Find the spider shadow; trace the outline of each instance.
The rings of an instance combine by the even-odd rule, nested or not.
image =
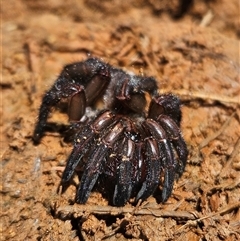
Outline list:
[[[75,134],[77,133],[77,128],[78,130],[80,126],[85,124],[84,122],[80,122],[74,123],[64,124],[60,122],[57,123],[55,122],[48,121],[44,127],[43,128],[42,133],[48,133],[43,135],[45,136],[48,135],[52,135],[56,133],[58,133],[65,143],[73,143],[74,141]],[[68,102],[65,100],[61,100],[56,106],[55,108],[58,112],[66,115],[67,117],[68,109]]]
[[[105,177],[105,175],[103,174],[99,176],[99,177],[91,192],[97,192],[101,194],[104,199],[108,201],[109,205],[113,205],[112,200],[113,200],[113,196],[115,185],[113,181],[109,181],[109,178]],[[75,171],[75,174],[73,175],[77,175],[79,180],[79,182],[74,181],[74,178],[71,178],[68,182],[64,183],[60,182],[58,186],[57,192],[58,194],[62,194],[66,192],[68,188],[72,185],[75,186],[76,190],[79,187],[83,171]],[[74,200],[69,200],[70,205],[71,204],[74,204],[76,201],[76,195]],[[61,178],[61,176],[59,173],[59,177]]]
[[[47,122],[45,126],[44,127],[43,132],[46,133],[45,136],[50,134],[51,135],[55,133],[58,133],[63,140],[64,142],[69,143],[73,143],[76,132],[73,125],[69,124],[61,124],[53,122]]]
[[[107,200],[109,205],[113,205],[114,207],[113,200],[113,195],[115,187],[115,184],[113,179],[108,177],[104,174],[101,174],[93,188],[92,192],[96,192],[101,193],[102,197],[106,200]],[[66,192],[66,191],[71,185],[75,186],[76,189],[78,189],[81,179],[83,172],[84,171],[75,171],[75,175],[77,175],[79,180],[79,182],[78,183],[73,180],[73,178],[71,178],[68,182],[64,183],[60,182],[57,190],[58,194],[62,194]],[[141,188],[140,184],[133,188],[130,201],[131,205],[135,206],[139,205],[139,201],[135,201],[135,198]],[[155,199],[157,203],[158,204],[163,203],[162,196],[162,189],[158,187],[152,195]],[[70,205],[73,205],[76,201],[76,196],[74,199],[70,199],[68,200]],[[61,176],[59,173],[59,177],[61,178]],[[143,200],[146,201],[148,200]],[[142,200],[141,203],[143,202]]]

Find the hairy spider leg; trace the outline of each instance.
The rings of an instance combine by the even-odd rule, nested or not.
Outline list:
[[[151,137],[145,139],[145,158],[144,162],[145,168],[145,176],[146,176],[141,188],[136,197],[136,201],[140,200],[141,199],[143,201],[147,199],[156,189],[159,186],[160,180],[159,180],[161,172],[161,156],[158,145],[157,141]]]
[[[146,104],[147,104],[145,96],[145,92],[150,93],[148,94],[153,95],[157,94],[157,90],[158,88],[155,79],[151,77],[134,76],[126,73],[118,69],[116,74],[116,68],[115,71],[112,71],[112,76],[113,74],[114,78],[122,81],[118,81],[115,84],[114,94],[114,98],[113,103],[117,105],[118,103],[126,108],[127,108],[133,112],[143,115],[145,111]]]
[[[170,93],[169,94],[155,95],[157,96],[153,97],[151,102],[150,105],[148,113],[148,117],[153,119],[156,120],[159,116],[163,114],[167,115],[176,122],[177,125],[180,126],[180,124],[182,116],[180,106],[180,101],[178,97]]]
[[[160,165],[163,170],[164,174],[164,178],[162,192],[162,201],[164,202],[168,199],[171,194],[173,187],[175,174],[176,162],[173,151],[172,150],[171,144],[164,129],[155,121],[151,119],[147,119],[143,124],[143,125],[147,131],[148,130],[151,134],[153,138],[157,141],[160,154],[160,157],[157,168]],[[140,190],[139,194],[137,196],[137,200],[142,198],[142,196],[147,196],[148,190],[146,189],[144,190]],[[147,175],[152,175],[154,174],[154,170],[150,169],[148,170],[149,174]],[[143,184],[143,188],[148,186],[147,185],[148,179]]]
[[[79,164],[83,157],[91,147],[94,141],[104,129],[115,123],[114,118],[116,116],[109,111],[105,111],[100,113],[97,117],[97,118],[87,125],[82,127],[78,132],[75,138],[74,147],[71,154],[68,159],[67,164],[64,171],[62,175],[61,184],[67,183],[70,179],[74,173],[75,169]]]
[[[131,174],[133,171],[133,167],[132,160],[134,155],[135,147],[135,143],[130,139],[126,137],[124,137],[124,138],[117,148],[116,159],[119,159],[117,160],[113,160],[118,163],[119,163],[117,167],[116,177],[116,181],[113,198],[113,204],[116,206],[124,206],[126,203],[130,198],[133,186],[132,183],[132,178]]]
[[[95,58],[91,58],[83,62],[79,62],[68,65],[66,65],[58,78],[53,85],[49,91],[47,91],[43,98],[39,113],[38,120],[37,124],[34,131],[33,138],[34,142],[38,144],[42,137],[49,113],[54,106],[63,98],[69,98],[69,110],[68,112],[70,121],[79,121],[84,114],[86,106],[90,105],[103,91],[110,82],[110,74],[109,65],[106,64]]]
[[[165,115],[160,115],[157,120],[167,133],[168,137],[168,138],[173,145],[177,153],[179,159],[178,164],[176,170],[180,177],[181,176],[185,168],[187,160],[188,154],[187,146],[183,138],[180,130],[176,123],[169,117]]]
[[[100,138],[99,143],[97,143],[96,148],[91,148],[91,152],[88,158],[81,180],[79,187],[77,191],[76,200],[77,203],[86,203],[87,200],[100,174],[102,173],[103,169],[103,163],[110,150],[111,150],[115,142],[120,138],[124,131],[124,126],[121,122],[117,122],[112,128],[109,128],[107,132],[101,137]]]

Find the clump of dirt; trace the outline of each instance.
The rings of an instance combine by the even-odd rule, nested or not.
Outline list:
[[[126,3],[117,0],[111,1],[52,1],[10,1],[4,5],[2,30],[3,36],[2,47],[3,53],[2,64],[3,78],[1,84],[2,105],[1,142],[1,240],[117,240],[183,240],[239,240],[240,236],[240,152],[240,106],[239,9],[239,1],[191,1],[189,6],[186,1],[171,1],[133,0]],[[183,120],[182,129],[190,153],[184,174],[175,184],[173,194],[167,202],[162,205],[153,196],[137,207],[129,203],[121,208],[112,207],[98,191],[92,193],[86,205],[73,204],[77,185],[72,185],[60,196],[58,190],[62,172],[72,147],[71,143],[66,143],[59,132],[47,133],[39,145],[33,145],[32,135],[43,93],[50,87],[65,64],[86,59],[89,55],[99,57],[113,65],[135,73],[155,77],[159,82],[159,93],[170,92],[177,94],[182,101]],[[68,122],[67,115],[56,110],[50,117],[49,122],[64,124]]]

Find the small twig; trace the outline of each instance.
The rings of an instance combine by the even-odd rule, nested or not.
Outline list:
[[[25,44],[26,56],[28,64],[28,68],[31,73],[30,79],[25,82],[27,88],[27,92],[30,103],[35,103],[34,101],[35,99],[35,95],[37,91],[37,86],[39,86],[41,81],[41,76],[39,55],[40,51],[39,46],[36,42],[29,39]]]
[[[176,94],[184,100],[199,100],[199,99],[204,101],[208,100],[213,101],[217,101],[223,104],[235,104],[239,106],[240,104],[240,99],[235,97],[232,97],[210,93],[207,93],[189,90],[172,90],[173,93]],[[161,89],[161,92],[168,92],[167,90],[163,89]]]
[[[219,130],[212,135],[203,140],[199,145],[199,150],[200,150],[204,147],[208,145],[209,143],[210,142],[215,139],[226,129],[229,124],[231,120],[234,116],[236,113],[235,111],[227,120],[222,126]]]
[[[224,184],[218,185],[213,186],[205,191],[204,191],[206,195],[208,195],[209,196],[218,191],[223,191],[232,190],[238,187],[240,187],[240,179],[239,181],[237,177],[233,182],[230,183],[226,182],[222,183]]]
[[[199,218],[195,220],[191,220],[189,221],[178,229],[177,232],[186,227],[187,226],[191,225],[195,225],[199,222],[205,219],[211,218],[218,215],[222,215],[221,216],[231,212],[232,211],[238,208],[240,208],[240,202],[236,202],[238,203],[231,204],[226,207],[223,208],[217,212],[213,212],[206,216]]]
[[[214,16],[213,12],[209,9],[205,15],[203,17],[199,25],[199,26],[204,27],[208,26],[211,22]]]
[[[156,217],[171,217],[181,219],[193,220],[197,218],[196,217],[195,215],[189,212],[185,211],[175,211],[159,210],[159,208],[149,208],[151,207],[145,208],[137,209],[134,207],[121,207],[103,206],[93,205],[95,206],[84,205],[80,205],[76,204],[71,206],[69,205],[57,208],[56,212],[56,216],[57,215],[64,219],[73,216],[77,218],[82,216],[86,214],[87,213],[103,215],[108,215],[117,216],[117,215],[130,213],[134,215],[152,215]]]
[[[104,236],[103,238],[102,236],[102,240],[104,240],[108,238],[109,238],[117,233],[121,228],[120,224],[118,227],[114,229],[110,232],[105,235]]]
[[[240,149],[240,137],[239,137],[230,156],[227,161],[220,174],[221,177],[222,175],[222,177],[226,175],[229,169],[232,164],[232,163],[235,158],[238,153],[239,155]]]

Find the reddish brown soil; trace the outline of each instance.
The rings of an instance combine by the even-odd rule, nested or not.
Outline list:
[[[238,0],[194,1],[192,7],[179,18],[178,1],[131,0],[124,4],[121,0],[104,1],[88,0],[71,1],[9,0],[3,4],[2,19],[2,49],[1,118],[1,240],[177,240],[203,240],[210,241],[223,240],[232,241],[240,239],[240,96],[240,68],[239,45],[240,29]],[[61,174],[72,145],[63,141],[59,133],[47,133],[39,145],[34,146],[31,138],[43,94],[51,85],[65,64],[86,59],[88,54],[99,57],[114,65],[136,73],[152,76],[159,80],[160,92],[173,92],[181,98],[183,103],[183,114],[182,129],[190,152],[186,169],[183,175],[175,184],[173,194],[165,204],[158,203],[153,196],[137,208],[130,203],[122,208],[111,207],[99,192],[93,192],[86,205],[71,205],[74,199],[76,187],[72,184],[63,195],[56,194]],[[55,110],[49,121],[57,123],[67,123],[67,116]]]

